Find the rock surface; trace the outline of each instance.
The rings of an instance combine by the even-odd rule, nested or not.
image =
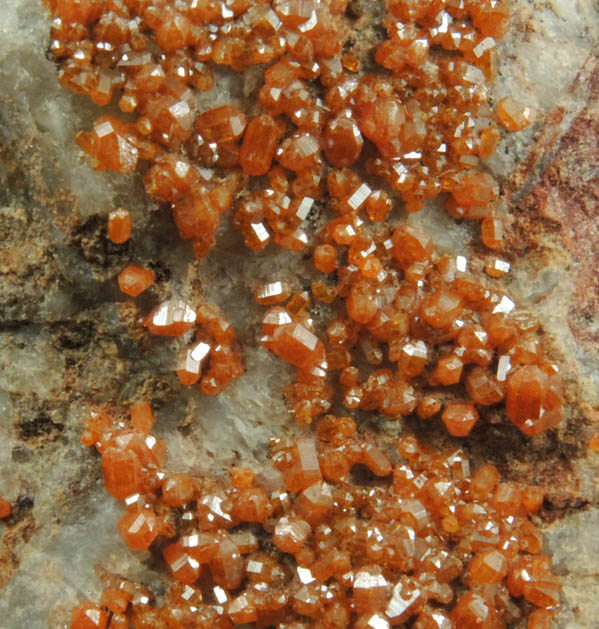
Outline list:
[[[149,554],[127,552],[115,525],[121,509],[103,490],[99,462],[78,442],[89,401],[121,404],[146,395],[157,409],[158,431],[168,444],[171,461],[182,461],[195,472],[222,470],[237,459],[255,465],[264,458],[268,438],[288,422],[280,393],[290,377],[281,362],[261,348],[257,339],[260,310],[251,299],[251,282],[271,277],[273,265],[284,270],[297,288],[310,271],[290,253],[255,255],[250,264],[236,234],[219,233],[218,249],[204,262],[194,261],[165,212],[147,201],[136,175],[118,176],[92,171],[73,141],[75,131],[90,124],[98,112],[91,104],[62,90],[55,78],[55,65],[45,57],[49,23],[39,0],[5,0],[0,8],[0,491],[12,501],[14,513],[0,528],[0,629],[66,627],[69,609],[82,598],[97,598],[100,588],[98,574],[104,569],[157,585],[161,579]],[[564,605],[558,625],[567,629],[597,626],[599,554],[594,538],[599,522],[598,455],[587,451],[586,443],[599,427],[598,377],[599,283],[595,272],[599,249],[599,233],[594,216],[599,194],[598,139],[599,66],[596,57],[598,10],[593,0],[554,0],[544,3],[516,0],[512,30],[503,45],[493,99],[509,96],[533,104],[541,113],[530,130],[508,136],[489,165],[501,182],[512,213],[509,292],[543,318],[547,343],[564,370],[571,418],[557,432],[528,440],[506,424],[492,424],[466,441],[475,463],[492,458],[505,476],[551,485],[541,517],[547,521],[546,544],[564,581]],[[215,399],[181,390],[172,370],[175,342],[142,334],[138,317],[156,302],[172,296],[193,300],[201,293],[221,307],[241,334],[248,373]],[[432,206],[409,219],[426,227],[442,249],[480,252],[474,231]],[[158,279],[153,297],[141,297],[136,308],[118,292],[115,276],[132,259],[154,270]],[[127,206],[144,237],[116,247],[104,237],[106,213],[114,206]],[[225,82],[210,102],[242,97],[243,86]]]

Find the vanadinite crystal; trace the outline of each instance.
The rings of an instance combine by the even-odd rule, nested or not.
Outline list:
[[[73,629],[106,629],[108,625],[108,614],[102,609],[92,603],[86,602],[73,609],[71,627]]]
[[[497,114],[500,122],[508,131],[519,131],[531,125],[534,119],[534,112],[532,108],[521,104],[509,98],[504,98],[497,105]]]
[[[387,0],[380,32],[387,35],[370,48],[352,30],[356,9],[345,0],[44,0],[53,16],[50,49],[59,64],[59,80],[65,87],[111,109],[76,137],[95,169],[127,173],[142,169],[145,192],[170,211],[181,239],[188,240],[201,273],[227,222],[232,224],[249,250],[265,258],[275,245],[296,253],[308,266],[294,279],[266,261],[271,276],[250,284],[256,303],[263,307],[260,344],[295,369],[295,379],[282,391],[301,436],[272,440],[269,482],[245,468],[232,468],[231,482],[166,468],[166,445],[151,434],[155,418],[147,402],[133,403],[128,420],[103,407],[92,411],[81,441],[99,450],[106,490],[125,506],[117,527],[131,550],[152,552],[175,580],[159,603],[148,589],[115,576],[107,585],[99,607],[85,602],[73,611],[72,627],[226,628],[235,625],[333,629],[408,626],[418,629],[493,629],[519,622],[530,607],[529,628],[547,627],[559,602],[559,585],[541,552],[541,534],[528,516],[542,508],[544,489],[503,481],[493,464],[481,465],[472,477],[466,452],[456,448],[439,452],[406,435],[393,445],[384,422],[410,416],[444,426],[452,438],[477,437],[502,415],[529,438],[559,425],[565,409],[557,368],[543,350],[540,324],[501,289],[501,278],[510,270],[512,233],[500,185],[484,167],[507,131],[519,131],[533,123],[533,109],[503,97],[493,112],[488,99],[497,41],[506,31],[510,11],[505,0]],[[179,344],[172,362],[176,386],[195,386],[206,395],[221,394],[244,370],[236,332],[220,310],[205,301],[172,296],[145,311],[142,323],[150,333]],[[467,252],[442,253],[414,215],[439,194],[450,217],[479,222],[482,245],[495,257],[471,261]],[[133,298],[146,291],[156,279],[152,270],[129,264],[117,276],[120,290]],[[120,245],[132,236],[129,212],[118,209],[108,216],[107,237]],[[381,425],[378,434],[363,419],[368,414]]]
[[[146,318],[144,323],[149,330],[154,334],[164,336],[179,336],[192,329],[196,321],[196,312],[190,305],[181,300],[173,299],[163,303],[152,311]]]
[[[0,519],[6,518],[11,514],[12,510],[10,503],[2,496],[0,496]]]
[[[117,244],[121,244],[129,240],[131,233],[131,217],[128,211],[123,209],[117,209],[110,213],[108,219],[107,234],[109,239]]]
[[[133,297],[136,297],[153,285],[155,281],[155,275],[153,271],[132,265],[129,265],[119,274],[118,279],[119,287],[123,293]]]

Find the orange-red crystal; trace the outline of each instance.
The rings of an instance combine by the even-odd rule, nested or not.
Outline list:
[[[118,281],[119,287],[123,293],[133,297],[138,296],[153,285],[155,281],[155,274],[152,270],[139,267],[133,265],[129,265],[118,275]]]
[[[3,519],[9,517],[12,511],[11,505],[9,501],[1,495],[0,497],[0,519]]]

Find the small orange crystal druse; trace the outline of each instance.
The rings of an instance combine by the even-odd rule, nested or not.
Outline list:
[[[250,248],[260,250],[272,240],[282,247],[299,248],[306,244],[306,234],[297,232],[297,221],[282,210],[306,197],[319,201],[323,194],[324,165],[344,169],[359,161],[366,136],[379,152],[368,164],[369,173],[383,179],[403,200],[407,211],[419,211],[425,200],[448,188],[460,204],[486,208],[498,197],[491,176],[477,170],[477,156],[489,157],[497,147],[498,132],[486,123],[480,132],[475,122],[486,104],[486,82],[492,75],[495,40],[504,32],[508,12],[505,1],[461,4],[429,1],[419,7],[410,2],[388,2],[387,39],[378,46],[374,60],[391,74],[387,77],[361,72],[361,60],[352,52],[339,56],[351,32],[345,16],[346,0],[313,4],[300,2],[261,2],[258,8],[247,2],[196,2],[179,6],[151,1],[115,7],[98,1],[46,0],[54,18],[50,48],[60,64],[59,79],[65,87],[90,97],[97,105],[108,105],[119,92],[118,107],[133,119],[127,123],[110,114],[97,119],[90,132],[79,132],[77,142],[92,158],[94,167],[124,173],[134,171],[141,160],[151,162],[145,178],[146,189],[153,198],[174,203],[173,212],[183,238],[194,238],[193,249],[202,258],[214,245],[215,215],[196,220],[201,208],[214,207],[205,200],[228,179],[226,174],[208,169],[239,169],[252,178],[270,174],[275,159],[280,165],[279,185],[241,195],[236,205],[236,223]],[[236,72],[266,65],[257,100],[262,110],[250,115],[231,103],[200,111],[193,92],[209,90],[215,85],[214,66],[227,66]],[[496,111],[502,124],[517,131],[530,120],[531,110],[504,98]],[[386,201],[368,203],[370,220],[382,220],[389,208]],[[242,179],[238,178],[220,212],[230,210]],[[250,197],[254,211],[250,221],[245,215]],[[92,54],[96,45],[102,53]]]
[[[375,434],[358,434],[352,418],[327,415],[318,421],[316,437],[272,440],[272,464],[281,476],[267,492],[248,468],[232,468],[230,486],[213,480],[168,472],[160,441],[105,413],[108,422],[96,445],[104,459],[114,445],[135,453],[143,464],[141,493],[127,500],[129,504],[119,522],[120,533],[131,549],[160,552],[174,580],[161,605],[156,604],[148,589],[115,576],[102,594],[102,604],[114,617],[125,616],[136,626],[142,622],[158,626],[184,614],[191,626],[230,626],[247,620],[266,625],[316,618],[317,610],[333,610],[341,626],[365,626],[375,616],[391,625],[413,621],[414,627],[429,627],[432,618],[439,627],[478,627],[491,620],[499,627],[505,604],[510,604],[510,618],[517,621],[523,613],[510,597],[523,597],[540,611],[552,612],[559,599],[559,583],[549,570],[547,557],[540,554],[539,535],[527,514],[538,507],[539,489],[501,481],[494,465],[481,466],[471,477],[469,462],[463,450],[434,451],[407,434],[397,442],[393,458],[386,446],[378,447]],[[74,609],[72,627],[106,626],[107,612],[89,602]],[[374,476],[367,486],[351,482],[346,474],[356,465],[365,465]],[[203,599],[200,587],[208,582],[215,598]],[[260,549],[259,536],[273,543],[268,554]],[[468,575],[457,598],[456,580],[462,574]],[[486,596],[492,585],[500,598]],[[182,524],[170,526],[176,513]],[[217,617],[229,624],[212,625]],[[105,483],[112,483],[105,467]],[[331,597],[340,605],[331,607]]]
[[[268,474],[235,467],[230,482],[168,469],[165,443],[151,434],[155,418],[147,402],[133,403],[128,420],[105,408],[92,411],[81,442],[99,450],[106,491],[125,504],[118,530],[131,549],[153,553],[168,569],[174,581],[158,602],[147,588],[115,576],[106,587],[100,608],[88,602],[74,609],[72,627],[226,627],[243,624],[260,626],[385,627],[407,625],[415,629],[492,628],[523,619],[517,597],[538,608],[529,616],[529,627],[545,627],[559,602],[559,585],[541,551],[541,534],[528,518],[542,507],[544,489],[502,480],[493,464],[482,465],[471,477],[469,460],[460,448],[438,453],[405,434],[391,450],[389,432],[357,428],[351,413],[373,413],[381,423],[416,414],[422,421],[442,423],[452,437],[463,438],[488,417],[488,409],[505,403],[506,418],[529,437],[555,427],[564,417],[558,370],[544,355],[538,324],[497,288],[510,265],[502,256],[488,259],[482,278],[466,255],[440,254],[416,214],[442,192],[450,217],[480,221],[482,243],[495,254],[508,246],[498,181],[479,164],[495,152],[501,136],[489,114],[488,89],[497,41],[506,31],[510,11],[505,0],[388,0],[382,24],[387,36],[373,51],[346,50],[353,39],[347,0],[302,1],[197,0],[191,1],[45,0],[53,17],[50,49],[58,62],[60,84],[112,109],[76,138],[94,168],[128,174],[141,168],[147,196],[169,208],[178,231],[200,262],[211,253],[228,212],[246,247],[264,257],[273,246],[296,252],[311,262],[301,285],[274,275],[255,289],[254,300],[263,307],[261,344],[295,369],[295,379],[282,391],[292,417],[305,430],[298,436],[272,439]],[[173,296],[145,315],[142,323],[154,336],[183,337],[173,366],[180,383],[216,396],[244,371],[234,328],[215,306]],[[532,109],[505,98],[496,107],[497,120],[508,130],[519,131],[533,122]],[[120,290],[135,298],[155,282],[153,271],[129,265],[118,275]],[[206,108],[210,91],[227,72],[240,74],[244,93],[258,93],[254,104],[225,90],[217,106]],[[121,209],[110,214],[107,235],[114,243],[126,243],[132,233],[129,213]],[[379,69],[363,71],[368,51]]]

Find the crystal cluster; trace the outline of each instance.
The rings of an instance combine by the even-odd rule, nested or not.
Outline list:
[[[471,473],[468,457],[459,447],[438,453],[407,434],[394,444],[378,444],[374,435],[358,435],[352,418],[327,415],[318,421],[315,433],[294,440],[276,439],[271,443],[272,463],[279,474],[267,482],[246,468],[231,468],[229,484],[166,469],[166,446],[151,434],[153,419],[149,405],[140,402],[130,408],[130,418],[116,418],[105,408],[91,414],[82,441],[100,451],[106,490],[126,506],[117,528],[132,551],[150,549],[161,556],[174,581],[160,605],[147,588],[116,576],[109,578],[99,606],[87,601],[73,610],[72,629],[104,628],[225,628],[240,625],[305,628],[380,628],[410,625],[417,629],[496,629],[521,620],[524,609],[539,608],[528,616],[529,629],[549,627],[560,596],[560,582],[551,574],[548,557],[541,554],[541,533],[529,518],[543,505],[543,488],[500,481],[498,470],[490,463]]]
[[[187,387],[197,383],[204,394],[217,395],[225,389],[231,381],[241,376],[244,371],[243,360],[236,342],[236,333],[227,319],[223,317],[216,307],[206,302],[195,308],[184,300],[173,298],[158,304],[143,320],[143,324],[153,335],[169,337],[181,337],[195,330],[192,342],[184,345],[179,351],[175,361],[175,371],[181,383]],[[121,291],[130,296],[136,297],[153,285],[155,280],[155,274],[151,270],[129,265],[118,275],[118,283]]]
[[[141,170],[147,195],[169,206],[181,238],[190,241],[197,259],[210,253],[222,218],[227,212],[248,248],[257,253],[275,245],[302,254],[315,266],[310,289],[294,293],[283,277],[274,277],[254,290],[255,301],[265,308],[261,332],[262,345],[296,369],[297,378],[284,392],[293,417],[307,431],[295,441],[273,440],[271,482],[243,468],[230,469],[230,482],[168,471],[166,445],[152,435],[153,413],[146,403],[134,403],[126,420],[103,408],[93,412],[81,440],[101,453],[106,491],[126,505],[118,529],[132,551],[152,550],[170,572],[175,582],[159,601],[147,588],[115,576],[107,584],[99,606],[86,601],[73,610],[72,629],[165,628],[255,626],[379,629],[398,625],[422,629],[499,629],[528,616],[528,629],[548,629],[559,600],[559,584],[541,551],[541,534],[530,518],[542,505],[543,490],[501,481],[496,467],[484,464],[472,475],[464,451],[435,452],[406,434],[394,445],[384,435],[358,434],[351,413],[370,411],[393,419],[414,414],[424,421],[437,416],[454,438],[469,435],[488,407],[503,404],[507,418],[529,437],[554,427],[564,418],[558,368],[543,352],[539,322],[500,290],[496,281],[511,270],[503,252],[509,234],[498,182],[484,169],[484,160],[494,154],[504,129],[517,133],[534,123],[534,109],[505,97],[492,112],[488,92],[497,41],[506,31],[510,11],[505,0],[386,0],[380,38],[368,51],[352,27],[349,0],[44,0],[53,18],[50,49],[59,65],[59,80],[67,88],[112,109],[75,138],[96,169],[127,173]],[[233,328],[215,307],[172,298],[156,306],[142,321],[153,335],[188,338],[176,360],[180,383],[216,395],[244,371]],[[438,254],[429,235],[409,222],[397,222],[398,210],[414,213],[438,195],[451,218],[478,221],[486,254],[483,279],[467,256]],[[199,94],[238,73],[249,97],[203,108]],[[130,264],[117,276],[120,289],[135,298],[156,282],[152,270]],[[130,240],[133,225],[126,209],[116,209],[108,216],[107,237],[119,245]]]
[[[463,256],[438,255],[429,236],[415,227],[401,226],[392,231],[383,227],[375,235],[365,230],[357,213],[347,212],[327,227],[327,242],[314,249],[314,265],[325,274],[337,270],[338,283],[313,282],[311,299],[307,293],[292,295],[285,305],[274,305],[263,315],[262,342],[267,348],[297,368],[297,382],[286,389],[286,397],[297,422],[309,425],[317,416],[330,411],[337,383],[345,408],[379,412],[392,418],[415,414],[425,420],[439,413],[448,431],[455,436],[468,435],[480,417],[477,409],[505,402],[507,417],[525,434],[533,437],[558,424],[563,418],[563,404],[557,367],[544,356],[536,318],[517,307],[507,295],[488,288],[482,279],[468,271],[468,260]],[[320,339],[309,313],[312,300],[344,305],[328,323]],[[341,176],[337,173],[331,186],[338,184]],[[345,264],[338,264],[342,248]],[[348,172],[345,180],[358,177]]]
[[[505,0],[388,0],[384,27],[388,37],[374,50],[374,71],[362,73],[360,60],[353,54],[340,55],[351,33],[346,0],[179,0],[45,0],[54,18],[50,49],[60,64],[59,79],[64,86],[102,106],[116,101],[129,123],[107,114],[97,119],[90,132],[81,132],[76,139],[97,168],[131,173],[143,161],[151,165],[143,180],[150,197],[169,203],[182,238],[191,239],[198,258],[210,252],[221,216],[235,205],[235,222],[250,249],[262,250],[271,242],[296,251],[311,244],[303,223],[313,205],[326,197],[325,183],[329,169],[351,167],[361,158],[370,183],[361,187],[346,186],[334,206],[339,211],[367,211],[370,220],[380,221],[396,203],[380,188],[386,184],[409,212],[420,210],[425,200],[444,193],[449,214],[484,221],[482,232],[486,246],[500,249],[503,238],[496,180],[480,169],[480,160],[492,155],[500,138],[496,122],[515,132],[533,121],[534,111],[507,98],[500,101],[494,117],[488,107],[488,81],[492,78],[495,43],[506,31],[509,14]],[[263,112],[226,105],[199,111],[195,94],[215,87],[215,67],[242,72],[253,66],[267,66],[257,100]],[[268,183],[235,198],[246,178],[268,175]]]
[[[144,324],[151,333],[161,336],[178,337],[197,327],[194,341],[180,350],[176,362],[176,374],[183,385],[190,386],[199,382],[201,390],[207,395],[217,395],[234,379],[243,374],[243,364],[241,355],[235,346],[236,335],[232,326],[215,307],[207,303],[202,304],[196,309],[181,299],[171,299],[162,303],[152,310],[144,320]]]
[[[506,236],[497,182],[479,167],[482,159],[492,154],[501,136],[487,106],[496,39],[504,33],[510,12],[501,0],[388,0],[384,26],[388,37],[373,52],[380,71],[360,72],[360,60],[339,54],[350,33],[345,0],[252,2],[233,0],[184,0],[176,2],[141,0],[56,0],[49,5],[54,17],[51,48],[59,63],[62,84],[104,105],[119,96],[118,106],[135,120],[127,123],[105,114],[77,138],[81,147],[92,156],[96,167],[129,173],[142,161],[150,163],[143,180],[150,197],[169,203],[181,237],[192,240],[197,258],[210,252],[221,216],[234,207],[234,222],[250,249],[261,252],[272,242],[297,252],[309,248],[316,269],[324,276],[312,284],[311,294],[293,295],[286,307],[276,306],[264,316],[263,343],[298,369],[298,381],[285,392],[298,423],[307,424],[330,409],[334,393],[331,371],[341,384],[346,409],[377,410],[392,418],[416,412],[425,419],[439,412],[451,435],[468,435],[480,417],[477,408],[505,402],[509,419],[531,437],[561,422],[563,405],[556,369],[543,355],[534,320],[514,308],[514,303],[468,271],[465,257],[438,256],[428,235],[408,225],[391,231],[385,222],[400,197],[407,212],[420,210],[425,199],[444,194],[447,211],[456,218],[479,220],[483,244],[493,252],[501,250]],[[194,94],[214,86],[213,67],[228,66],[238,72],[267,63],[257,100],[262,113],[227,105],[199,111]],[[223,383],[240,374],[239,357],[230,349],[232,328],[202,333],[178,356],[177,371],[183,384],[197,383],[209,354]],[[184,303],[173,300],[158,307],[146,320],[151,332],[177,336],[194,325]],[[505,97],[497,105],[496,119],[511,131],[521,130],[533,121],[533,110]],[[118,278],[121,291],[137,297],[155,281],[152,271],[129,265]],[[316,301],[339,305],[338,315],[326,325],[326,344],[312,328],[308,307]],[[109,235],[116,243],[128,240],[131,229],[129,213],[120,209],[109,215]],[[325,202],[329,220],[316,234],[308,228],[306,219]],[[497,279],[509,271],[509,262],[495,257],[486,263],[487,274]],[[365,375],[356,367],[356,354],[376,369]],[[223,390],[206,376],[200,385],[208,393]],[[258,301],[279,304],[288,296],[281,292]],[[254,185],[243,187],[249,177],[263,177]]]

